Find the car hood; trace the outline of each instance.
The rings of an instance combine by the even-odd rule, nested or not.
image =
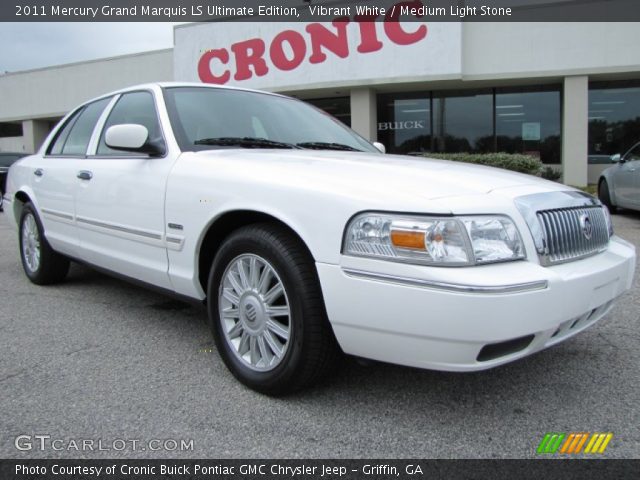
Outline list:
[[[199,159],[204,163],[215,162],[217,172],[238,172],[255,180],[278,184],[304,185],[308,188],[329,190],[333,193],[379,199],[418,198],[425,200],[434,200],[447,197],[486,194],[502,189],[506,191],[513,187],[531,186],[536,191],[550,191],[567,190],[566,186],[532,176],[495,168],[458,162],[417,157],[369,153],[304,150],[280,150],[220,149],[194,153],[192,158]]]

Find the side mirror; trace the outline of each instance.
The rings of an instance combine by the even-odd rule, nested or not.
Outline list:
[[[381,153],[385,154],[386,152],[386,148],[383,143],[377,142],[373,142],[373,144]]]
[[[610,161],[613,163],[618,163],[622,161],[622,159],[621,154],[615,154],[610,157]]]
[[[105,133],[105,142],[107,146],[115,150],[120,150],[128,152],[141,153],[145,153],[151,155],[160,155],[164,154],[164,146],[149,140],[149,134],[148,130],[145,126],[137,124],[121,124],[115,125],[108,128]]]

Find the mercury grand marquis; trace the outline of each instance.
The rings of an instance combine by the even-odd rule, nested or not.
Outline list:
[[[563,341],[594,324],[610,311],[613,301],[633,284],[635,248],[614,234],[607,209],[596,198],[560,184],[502,170],[453,162],[383,154],[384,146],[372,144],[330,116],[298,100],[264,92],[198,84],[152,84],[129,88],[94,99],[69,113],[51,133],[38,152],[15,163],[9,172],[5,203],[19,235],[20,255],[26,276],[39,286],[63,280],[72,261],[79,261],[205,304],[217,348],[227,367],[242,383],[267,394],[280,394],[307,386],[329,373],[342,353],[396,364],[447,371],[476,371],[508,363]]]

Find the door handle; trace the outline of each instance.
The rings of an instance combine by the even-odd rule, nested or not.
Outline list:
[[[93,173],[90,171],[82,170],[77,173],[77,178],[78,178],[82,180],[91,180],[93,176]]]
[[[38,168],[34,170],[33,174],[38,177],[42,177],[44,173],[44,171],[40,168]]]

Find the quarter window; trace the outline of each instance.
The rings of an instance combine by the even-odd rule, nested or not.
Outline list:
[[[118,101],[109,115],[103,130],[97,152],[100,155],[113,155],[122,156],[123,152],[112,149],[106,145],[104,136],[107,129],[113,125],[128,124],[138,124],[146,127],[149,133],[148,140],[162,139],[161,131],[157,116],[153,97],[150,92],[142,91],[123,94]]]

